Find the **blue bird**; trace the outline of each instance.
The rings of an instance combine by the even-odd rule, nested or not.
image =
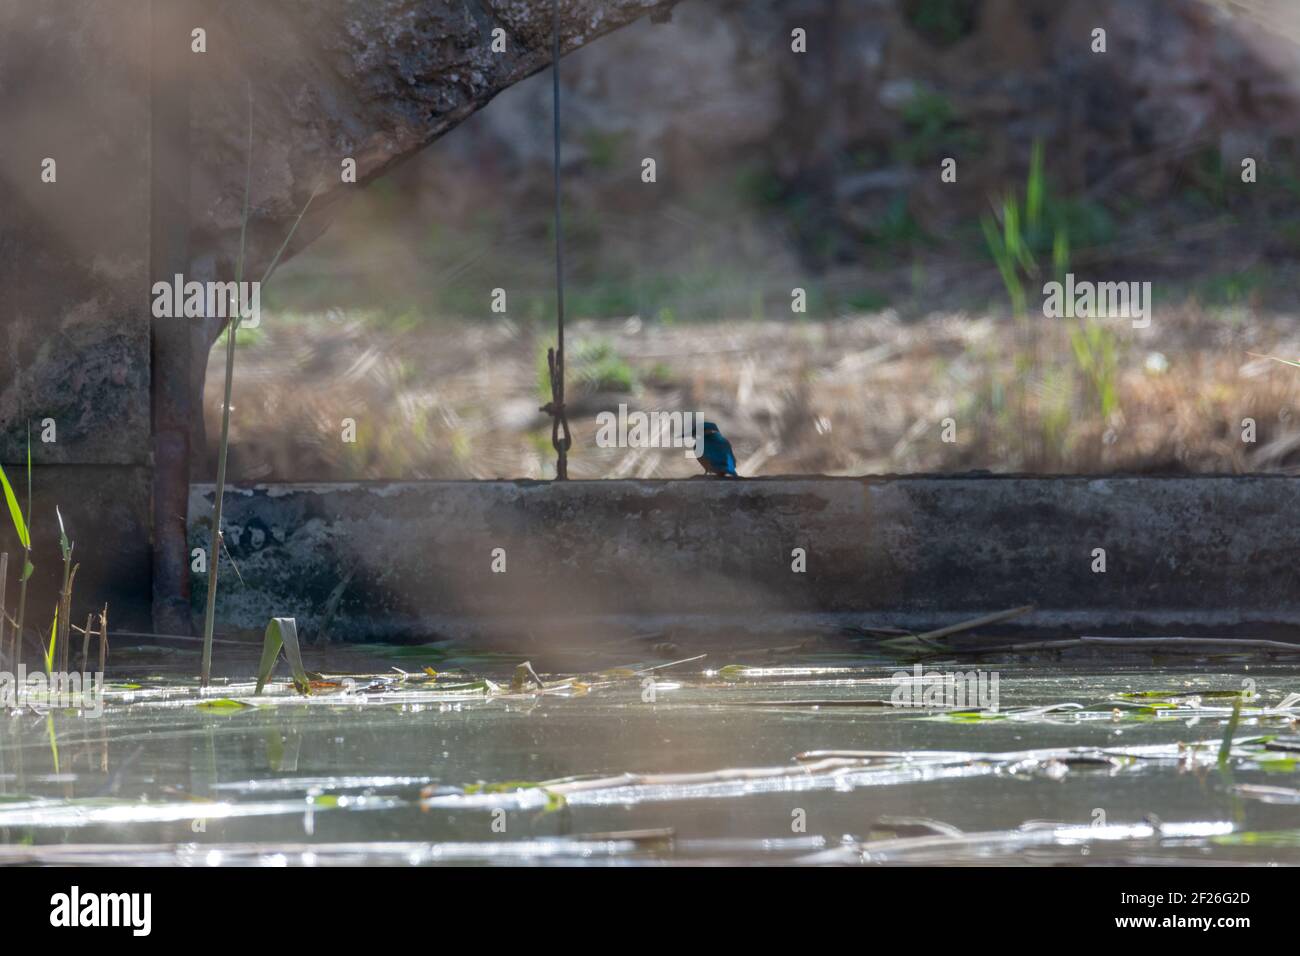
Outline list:
[[[730,443],[720,432],[715,423],[705,421],[703,425],[703,450],[698,460],[706,473],[722,477],[740,477],[735,470],[735,457]]]

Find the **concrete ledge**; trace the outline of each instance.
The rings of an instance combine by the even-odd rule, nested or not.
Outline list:
[[[1021,627],[1132,633],[1228,631],[1243,634],[1286,631],[1300,623],[1300,575],[1290,518],[1300,513],[1300,480],[1281,476],[1049,478],[958,476],[866,479],[763,479],[739,481],[453,482],[260,485],[227,491],[228,544],[244,583],[223,566],[218,628],[260,630],[272,614],[296,615],[308,639],[407,640],[471,637],[496,643],[529,639],[607,639],[673,626],[751,632],[880,624],[924,628],[1023,604],[1037,605]],[[193,486],[190,505],[192,546],[207,546],[212,486]],[[793,548],[807,549],[807,573],[791,572]],[[1094,548],[1106,549],[1106,573],[1093,572]],[[505,549],[506,572],[492,572],[494,548]],[[197,615],[205,590],[197,579],[192,588]]]

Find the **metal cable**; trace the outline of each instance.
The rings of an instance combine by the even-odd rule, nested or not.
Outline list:
[[[564,345],[564,286],[563,241],[561,207],[561,144],[559,68],[560,56],[560,31],[559,0],[552,0],[553,12],[552,63],[554,163],[554,202],[557,314],[557,346],[548,350],[548,370],[551,389],[551,401],[539,410],[552,417],[552,444],[557,454],[556,480],[567,480],[567,453],[571,445],[571,437],[564,399]]]

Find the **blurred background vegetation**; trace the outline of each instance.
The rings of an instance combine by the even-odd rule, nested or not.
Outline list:
[[[595,448],[595,413],[618,407],[701,410],[724,427],[745,474],[931,471],[1136,472],[1291,470],[1300,460],[1295,373],[1256,354],[1300,355],[1296,286],[1300,239],[1300,13],[1290,4],[1098,0],[686,0],[668,24],[636,23],[565,60],[565,205],[575,477],[687,476],[698,466],[666,451]],[[235,478],[549,477],[549,422],[540,414],[554,313],[549,73],[515,86],[414,160],[361,189],[332,230],[276,275],[261,328],[241,333],[231,467]],[[1151,281],[1156,294],[1152,324],[1043,318],[1041,285],[1068,272],[1093,281]],[[214,435],[220,376],[210,374],[206,413]],[[357,420],[357,442],[340,441],[342,418]],[[790,51],[793,29],[807,31],[808,53]],[[807,311],[791,311],[793,289],[806,290]],[[643,159],[656,160],[656,182],[642,182]],[[956,160],[957,182],[942,181],[943,160]],[[1244,160],[1256,162],[1257,182],[1242,182]],[[505,290],[505,312],[492,311],[494,289]],[[953,420],[957,441],[943,442],[943,420]],[[1096,28],[1105,28],[1106,52],[1094,52]],[[1249,417],[1256,441],[1241,440]]]

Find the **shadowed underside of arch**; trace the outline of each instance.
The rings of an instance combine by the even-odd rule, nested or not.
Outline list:
[[[33,603],[47,604],[45,573],[58,567],[53,507],[58,503],[84,558],[79,589],[119,601],[118,626],[140,627],[152,580],[156,627],[187,629],[189,565],[185,542],[191,436],[207,353],[221,324],[210,320],[151,317],[151,287],[179,273],[198,281],[232,279],[239,247],[252,106],[252,170],[246,278],[260,278],[313,191],[320,190],[285,257],[322,233],[346,196],[456,126],[501,91],[550,64],[551,0],[99,0],[65,0],[56,13],[34,3],[0,4],[0,190],[6,199],[0,234],[0,462],[22,473],[29,423],[35,430]],[[677,0],[559,0],[561,47],[566,53],[644,15],[665,16]],[[0,531],[0,551],[18,552],[8,525]],[[357,183],[342,182],[341,163],[356,160]]]

